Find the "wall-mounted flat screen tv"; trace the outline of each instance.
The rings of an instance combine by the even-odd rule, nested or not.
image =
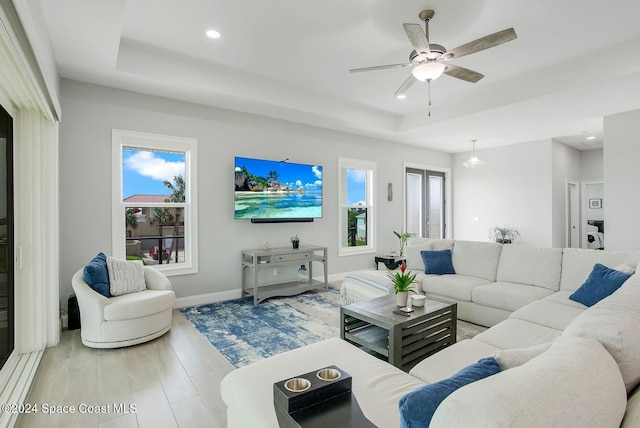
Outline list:
[[[235,175],[234,210],[236,219],[250,219],[255,222],[313,221],[313,219],[322,217],[322,166],[270,160],[239,157],[235,157]]]

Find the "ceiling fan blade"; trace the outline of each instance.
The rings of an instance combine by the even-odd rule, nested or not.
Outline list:
[[[443,55],[443,59],[447,60],[459,58],[471,54],[490,48],[497,46],[517,38],[514,28],[510,28],[486,36],[460,46],[451,50],[450,50]]]
[[[412,74],[405,80],[405,81],[398,89],[394,94],[394,97],[398,97],[400,95],[404,95],[409,89],[417,80]]]
[[[350,73],[369,71],[380,70],[384,69],[401,68],[406,67],[412,65],[411,63],[407,63],[403,64],[393,64],[376,66],[360,68],[352,69],[349,70]]]
[[[445,64],[446,67],[444,73],[449,76],[463,80],[473,83],[477,82],[485,76],[478,72],[459,66],[451,64]]]
[[[410,41],[417,53],[427,54],[431,53],[428,40],[426,36],[425,32],[419,24],[404,23],[403,26],[407,35]]]

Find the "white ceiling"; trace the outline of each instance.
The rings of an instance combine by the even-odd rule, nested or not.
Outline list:
[[[61,77],[288,120],[455,153],[470,150],[470,139],[477,139],[477,149],[554,138],[582,149],[602,147],[602,116],[640,108],[640,1],[574,0],[492,0],[422,1],[325,0],[321,2],[294,0],[64,0],[40,0]],[[406,68],[349,74],[351,68],[407,62],[411,46],[401,25],[406,22],[419,23],[418,12],[434,8],[436,17],[430,22],[430,41],[449,49],[512,26],[519,37],[513,41],[451,62],[483,73],[486,77],[474,85],[445,75],[431,83],[432,115],[427,115],[427,84],[418,82],[409,90],[407,100],[398,100],[392,96],[411,72]],[[209,29],[217,29],[223,36],[214,41],[203,34]],[[596,135],[598,144],[585,146],[588,135]]]

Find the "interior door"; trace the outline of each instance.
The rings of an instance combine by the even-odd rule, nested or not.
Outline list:
[[[441,172],[417,169],[413,168],[406,168],[406,223],[407,231],[414,233],[418,236],[427,238],[438,239],[444,238],[446,229],[445,218],[445,173]]]

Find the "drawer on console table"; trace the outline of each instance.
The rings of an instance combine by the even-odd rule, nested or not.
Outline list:
[[[312,259],[312,252],[300,252],[302,253],[288,254],[273,255],[273,262],[275,263],[279,262],[283,262],[299,260],[303,261]]]

